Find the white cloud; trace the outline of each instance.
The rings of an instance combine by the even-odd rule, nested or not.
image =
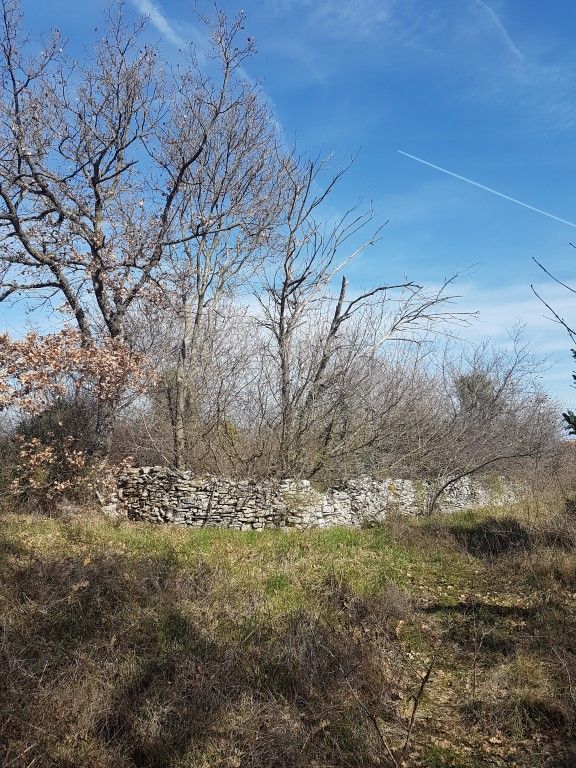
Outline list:
[[[513,56],[521,61],[524,61],[524,56],[517,46],[499,17],[491,6],[490,6],[483,0],[473,0],[479,7],[483,9],[490,19],[505,46]]]
[[[292,15],[290,37],[286,39],[283,23],[277,50],[294,61],[318,82],[334,77],[341,68],[349,65],[349,58],[342,53],[345,47],[362,45],[366,48],[354,54],[355,60],[366,56],[386,67],[450,67],[462,85],[462,98],[513,104],[549,128],[561,130],[576,127],[576,106],[573,96],[576,79],[570,60],[544,61],[541,54],[535,50],[533,35],[530,44],[512,35],[504,21],[505,0],[468,0],[458,3],[448,0],[431,3],[425,0],[267,0],[265,6],[275,17]]]
[[[470,311],[478,311],[478,322],[472,325],[470,333],[474,336],[488,336],[502,339],[515,324],[521,323],[551,350],[563,350],[570,344],[565,332],[551,317],[550,313],[533,292],[527,283],[511,284],[499,287],[481,287],[474,283],[466,283],[455,286],[462,297],[460,303]],[[561,316],[576,321],[576,304],[572,295],[560,286],[549,282],[540,282],[534,285],[536,290],[554,309]]]
[[[383,26],[394,22],[396,15],[395,9],[397,4],[397,0],[356,0],[352,2],[348,0],[268,0],[267,7],[277,14],[295,12],[304,13],[303,22],[319,36],[334,38],[367,38],[379,35]]]
[[[391,23],[395,19],[394,6],[394,0],[357,0],[357,2],[343,2],[339,0],[326,0],[314,4],[313,18],[315,23],[333,37],[345,37],[349,35],[365,38],[378,35],[382,27]]]
[[[161,10],[160,7],[150,0],[132,0],[133,3],[143,15],[148,16],[153,25],[165,38],[168,42],[175,46],[180,48],[186,46],[186,40],[177,33],[164,14]]]
[[[461,297],[457,308],[462,311],[478,312],[477,318],[466,328],[460,329],[460,334],[465,340],[476,343],[488,338],[496,344],[506,345],[513,327],[523,327],[525,338],[536,355],[549,361],[542,377],[542,383],[551,396],[568,405],[576,400],[576,394],[571,385],[574,363],[570,353],[571,343],[566,332],[552,317],[550,313],[525,283],[492,288],[469,283],[455,285]],[[549,282],[535,285],[536,289],[558,314],[569,322],[576,322],[576,302],[569,292],[557,285]]]
[[[511,97],[528,113],[554,130],[570,129],[576,125],[576,107],[573,97],[576,80],[572,63],[567,61],[546,62],[531,48],[522,50],[492,6],[484,0],[470,0],[469,8],[474,14],[454,18],[454,34],[452,54],[459,57],[461,62],[468,65],[469,72],[475,83],[468,91],[468,98],[509,103]]]

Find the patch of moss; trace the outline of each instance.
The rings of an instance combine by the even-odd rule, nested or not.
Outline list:
[[[422,757],[422,764],[424,768],[483,768],[488,765],[482,758],[475,758],[473,759],[460,755],[451,748],[434,745],[429,745],[425,747]]]

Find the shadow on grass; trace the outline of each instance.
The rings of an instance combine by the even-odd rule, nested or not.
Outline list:
[[[2,521],[0,517],[0,566],[3,566],[10,557],[16,557],[24,555],[26,551],[22,545],[14,541],[12,537],[8,535],[2,526]]]
[[[422,610],[427,613],[459,614],[469,616],[480,616],[494,620],[508,617],[520,620],[530,619],[538,615],[541,609],[533,607],[514,606],[475,601],[462,601],[452,604],[440,603],[432,603],[425,606]]]
[[[468,600],[453,604],[433,603],[424,607],[424,612],[441,615],[446,623],[446,639],[457,646],[465,653],[476,652],[481,648],[483,655],[497,654],[501,656],[507,656],[514,653],[521,646],[526,644],[525,638],[526,632],[533,632],[536,626],[540,623],[541,611],[540,607],[527,607],[489,603],[479,600]]]
[[[490,517],[469,526],[448,525],[447,529],[467,552],[478,558],[492,559],[515,552],[528,551],[534,546],[531,534],[519,521],[513,518],[496,518]]]
[[[379,634],[376,624],[370,632],[353,631],[355,612],[331,624],[303,610],[274,621],[250,607],[250,600],[223,605],[211,588],[218,577],[205,563],[185,572],[169,564],[105,554],[92,560],[73,557],[51,560],[33,560],[4,568],[0,599],[5,619],[0,658],[0,709],[5,715],[0,723],[0,763],[7,768],[24,768],[33,764],[51,767],[148,768],[219,766],[287,768],[387,765],[387,758],[363,707],[382,720],[393,716],[391,691],[395,688],[381,650],[390,637]],[[357,608],[364,621],[371,620],[367,612]]]

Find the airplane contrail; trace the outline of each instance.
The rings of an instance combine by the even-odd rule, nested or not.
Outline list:
[[[576,228],[576,223],[569,221],[517,199],[482,184],[464,176],[458,174],[401,150],[396,150],[400,154],[455,178],[461,180],[479,188],[531,210],[552,219]]]

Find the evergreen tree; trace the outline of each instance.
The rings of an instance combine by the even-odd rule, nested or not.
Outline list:
[[[570,410],[562,414],[564,420],[566,424],[566,428],[570,435],[576,435],[576,413]],[[576,386],[576,373],[572,373],[573,386]],[[571,352],[574,359],[576,360],[576,349],[572,349]]]

